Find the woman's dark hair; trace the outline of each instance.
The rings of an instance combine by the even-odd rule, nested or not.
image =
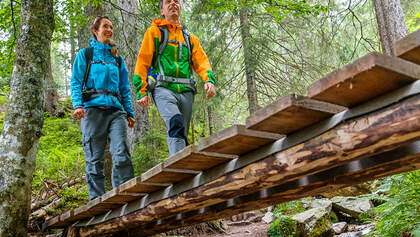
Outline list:
[[[109,19],[107,20],[112,21],[108,18],[110,17],[104,16],[96,16],[92,22],[90,26],[90,30],[96,40],[97,38],[95,34],[95,31],[99,30],[100,24],[101,26],[101,21],[104,19]],[[118,57],[118,51],[116,46],[112,41],[108,44],[112,47],[111,52],[111,53],[114,57]]]

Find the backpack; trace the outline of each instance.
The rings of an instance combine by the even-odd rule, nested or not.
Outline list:
[[[159,68],[160,75],[154,75],[158,78],[152,78],[149,70],[148,80],[148,85],[147,89],[152,92],[154,88],[164,83],[179,83],[184,85],[192,90],[195,95],[196,89],[195,85],[196,83],[193,78],[192,65],[192,58],[190,37],[190,33],[183,27],[181,28],[185,42],[186,43],[182,43],[178,41],[173,40],[169,40],[169,31],[166,27],[158,26],[161,33],[161,40],[158,51],[158,55],[154,61],[153,68]],[[190,76],[192,78],[177,78],[164,75],[164,71],[160,61],[162,55],[168,43],[172,43],[180,45],[179,55],[179,59],[181,60],[182,54],[182,45],[185,45],[188,49],[188,56]]]
[[[182,45],[186,45],[188,49],[188,57],[189,63],[190,73],[192,73],[192,54],[191,50],[190,33],[185,27],[181,27],[182,31],[185,42],[186,43],[181,43],[177,41],[173,41],[168,39],[169,37],[169,30],[165,27],[159,26],[159,29],[161,33],[161,40],[158,52],[158,54],[153,67],[158,68],[156,67],[161,67],[159,64],[162,55],[166,47],[169,42],[172,43]],[[181,45],[181,49],[179,52],[179,58],[181,57],[182,53],[182,47]],[[164,69],[160,68],[159,68],[162,74],[163,70]]]
[[[120,75],[122,60],[121,56],[115,57],[113,58],[115,58],[117,62],[116,64],[111,62],[98,61],[94,61],[93,58],[93,48],[91,47],[87,47],[89,48],[85,48],[85,58],[87,65],[82,86],[82,101],[85,102],[89,101],[101,95],[111,95],[112,100],[115,102],[114,98],[112,96],[115,96],[119,101],[121,105],[122,103],[122,98],[119,92],[112,92],[108,90],[91,88],[85,88],[90,71],[91,64],[99,63],[104,64],[113,64],[119,67],[119,75]]]

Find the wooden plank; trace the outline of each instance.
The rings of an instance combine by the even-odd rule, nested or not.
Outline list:
[[[194,145],[190,145],[170,157],[163,162],[163,168],[179,169],[198,170],[200,171],[209,169],[222,163],[228,162],[233,159],[239,157],[235,155],[222,154],[218,153],[206,152],[199,152],[198,147]]]
[[[395,55],[399,57],[417,64],[420,64],[420,30],[418,30],[414,32],[399,40],[395,43]]]
[[[121,205],[131,201],[136,200],[148,194],[146,193],[141,193],[135,192],[137,193],[127,192],[125,191],[121,192],[119,188],[115,188],[111,190],[103,195],[102,196],[102,202],[111,203],[121,203]]]
[[[286,134],[299,130],[316,123],[330,116],[345,110],[347,107],[336,105],[321,101],[319,101],[295,94],[290,94],[279,99],[273,103],[257,111],[246,119],[246,127],[250,129],[275,133]]]
[[[174,169],[164,168],[162,162],[151,169],[147,171],[141,175],[142,179],[143,182],[160,183],[175,183],[185,179],[190,178],[200,173],[200,171],[183,169]]]
[[[246,129],[244,125],[233,125],[233,126],[218,132],[205,139],[199,141],[198,150],[202,152],[215,152],[219,153],[228,154],[241,155],[256,149],[260,147],[273,142],[285,136],[282,135],[265,132]]]
[[[141,180],[141,176],[132,179],[128,181],[121,185],[120,186],[119,188],[121,192],[136,193],[151,193],[165,188],[171,185],[171,183],[156,183],[144,182]]]
[[[108,210],[116,208],[122,205],[119,203],[110,203],[102,202],[102,201],[101,197],[98,197],[93,200],[92,200],[85,205],[74,210],[74,217],[80,219],[90,217],[107,212]]]
[[[420,79],[420,66],[414,64],[398,58],[384,55],[377,53],[371,53],[346,66],[331,73],[325,77],[314,83],[307,88],[308,96],[312,98],[348,107],[356,105],[369,100],[387,92],[398,88],[415,80]]]
[[[228,173],[214,180],[187,191],[179,195],[166,198],[152,203],[141,209],[132,212],[122,217],[115,217],[104,222],[78,228],[81,235],[88,233],[99,235],[103,235],[116,232],[124,227],[132,228],[185,212],[211,206],[229,199],[250,194],[259,190],[270,188],[330,169],[347,164],[355,160],[362,159],[383,152],[393,150],[406,144],[420,139],[420,94],[415,96],[402,100],[389,107],[383,108],[352,120],[346,121],[321,135],[310,139],[302,143],[276,153],[242,168]]]

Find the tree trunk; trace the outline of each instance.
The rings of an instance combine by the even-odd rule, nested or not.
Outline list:
[[[51,57],[49,53],[48,56],[48,73],[47,86],[45,104],[45,111],[54,116],[56,115],[57,108],[58,106],[57,102],[58,96],[57,90],[52,73]]]
[[[210,106],[206,107],[208,108],[208,117],[209,131],[209,135],[212,135],[214,132],[214,127],[213,116],[212,107]]]
[[[374,0],[374,6],[375,8],[378,27],[381,43],[383,53],[391,56],[395,56],[394,46],[393,44],[398,40],[406,35],[407,35],[407,29],[404,18],[404,15],[401,7],[400,0]]]
[[[149,112],[147,108],[143,108],[136,104],[137,99],[134,87],[132,81],[135,66],[137,59],[138,51],[140,47],[140,40],[139,33],[135,26],[140,25],[135,15],[129,14],[130,13],[138,13],[138,4],[136,0],[118,0],[117,3],[120,8],[125,10],[120,12],[118,19],[118,28],[116,28],[116,37],[121,48],[121,53],[124,57],[127,68],[129,72],[129,76],[131,91],[131,96],[135,113],[135,118],[136,122],[133,128],[128,128],[128,138],[131,149],[133,149],[133,145],[140,142],[145,133],[150,130]]]
[[[92,2],[94,1],[90,1],[85,10],[86,22],[85,20],[84,24],[80,25],[77,31],[78,31],[78,46],[79,50],[83,48],[89,47],[89,39],[93,37],[93,36],[89,29],[91,21],[94,17],[98,15],[102,15],[103,13],[102,5],[96,6],[98,7],[93,7]]]
[[[251,49],[252,46],[249,41],[250,39],[250,26],[248,18],[248,12],[247,8],[242,8],[240,14],[240,23],[241,31],[242,45],[244,53],[244,60],[246,76],[247,84],[247,94],[249,106],[249,110],[250,114],[258,110],[258,102],[255,73],[257,61],[253,55]]]
[[[0,236],[27,236],[27,224],[30,210],[31,186],[39,137],[42,135],[41,129],[43,124],[44,100],[46,86],[49,70],[48,60],[50,53],[51,39],[54,28],[53,0],[21,0],[20,30],[16,46],[16,53],[13,72],[11,78],[11,86],[7,109],[2,132],[0,138]]]

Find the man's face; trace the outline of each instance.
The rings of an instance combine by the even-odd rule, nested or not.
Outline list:
[[[164,19],[174,18],[178,18],[180,17],[181,11],[180,0],[163,0],[162,4],[162,8],[160,10],[161,15],[162,15],[166,18]]]

